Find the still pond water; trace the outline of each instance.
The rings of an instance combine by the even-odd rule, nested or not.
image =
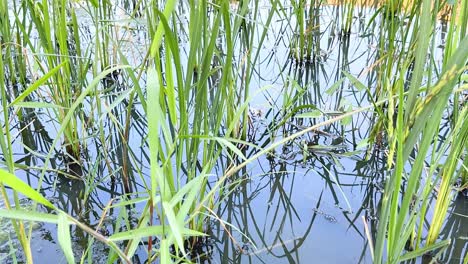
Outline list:
[[[365,143],[370,134],[374,117],[372,113],[360,113],[340,123],[326,126],[286,144],[267,157],[261,158],[236,175],[237,185],[216,210],[217,216],[233,226],[231,237],[227,235],[219,221],[214,218],[206,224],[210,236],[198,250],[208,255],[205,263],[372,263],[363,220],[375,231],[380,198],[383,187],[381,182],[387,175],[384,145],[367,146]],[[343,6],[323,5],[314,30],[314,41],[318,48],[309,62],[297,62],[290,40],[296,38],[289,25],[294,22],[275,15],[263,43],[250,85],[253,99],[250,105],[249,141],[262,147],[325,119],[321,117],[288,119],[285,123],[282,107],[290,101],[297,105],[315,105],[318,109],[332,113],[346,111],[348,107],[369,105],[365,90],[358,91],[346,80],[341,81],[344,70],[357,77],[371,88],[377,77],[371,71],[378,55],[379,17],[372,21],[373,9],[359,7],[354,10],[351,33],[346,36],[339,31]],[[123,193],[123,187],[112,180],[100,150],[100,142],[90,139],[83,168],[74,168],[84,173],[94,173],[96,183],[89,183],[68,179],[55,171],[48,172],[42,187],[46,197],[63,209],[93,227],[97,225],[107,201]],[[452,238],[452,244],[441,257],[442,263],[460,263],[468,250],[468,199],[459,196],[450,206],[450,213],[442,232],[442,238]],[[114,23],[122,39],[122,49],[137,65],[147,49],[146,23],[137,19],[126,20],[124,7],[115,7],[116,17],[121,18]],[[55,227],[44,224],[34,224],[32,244],[35,263],[66,263],[56,237]],[[30,143],[38,153],[47,153],[58,124],[43,111],[31,111],[29,119],[34,127],[30,134]],[[137,108],[133,114],[138,117],[132,126],[130,146],[144,175],[149,175],[148,148],[145,144],[144,112]],[[87,250],[93,250],[96,263],[106,263],[107,247],[96,242],[92,248],[87,248],[88,236],[78,229],[73,229],[74,249],[78,255]],[[8,237],[13,235],[7,220],[2,219],[0,237],[2,262],[11,262],[10,243]],[[17,163],[40,168],[43,161],[25,150],[21,144],[15,144]],[[89,32],[89,39],[82,40],[91,42],[94,29],[85,12],[77,8],[83,32]],[[99,229],[105,234],[112,234],[119,211],[112,212]],[[38,171],[30,169],[16,171],[18,175],[33,186],[37,183]],[[211,175],[214,183],[226,168],[229,159],[222,156]],[[437,28],[437,54],[442,55],[446,25],[442,23]],[[79,195],[87,184],[97,185],[87,201],[83,202]],[[68,168],[62,157],[58,154],[51,164],[57,171]],[[188,38],[184,30],[180,30],[179,43],[182,49],[189,47]],[[116,151],[122,147],[118,137],[109,137],[108,142]],[[259,21],[264,21],[269,13],[268,3],[260,11]],[[146,254],[143,246],[134,262],[144,263]],[[114,81],[117,89],[125,86],[125,80],[118,78]],[[186,25],[185,14],[180,9],[179,20],[181,26]],[[142,191],[141,182],[134,182],[134,191]],[[242,63],[242,53],[235,55],[235,63]],[[121,165],[118,155],[115,154],[115,169]],[[141,208],[133,208],[135,222]],[[32,206],[24,199],[24,208]],[[251,149],[246,152],[251,156],[256,151]],[[108,132],[112,133],[112,125],[109,121]],[[16,252],[18,260],[22,259],[21,252]],[[220,50],[224,44],[219,42]]]

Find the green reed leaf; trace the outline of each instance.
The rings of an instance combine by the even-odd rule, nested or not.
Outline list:
[[[73,264],[75,263],[71,240],[70,229],[70,223],[67,216],[64,212],[59,212],[58,217],[58,227],[57,231],[58,241],[69,264]]]
[[[50,214],[37,212],[35,211],[20,209],[10,209],[12,210],[4,209],[0,209],[0,218],[5,218],[21,220],[48,223],[57,224],[59,220],[57,215]]]
[[[38,192],[14,175],[2,169],[0,169],[0,182],[11,187],[13,189],[21,193],[27,197],[52,209],[55,209],[55,206],[51,203]]]
[[[30,86],[14,100],[9,105],[9,106],[13,106],[17,103],[21,101],[37,89],[47,81],[48,79],[59,71],[61,67],[62,67],[69,62],[65,61],[60,64],[48,72],[42,77],[35,82]]]
[[[184,228],[183,225],[185,223],[177,221],[173,208],[170,204],[170,203],[163,201],[162,203],[164,210],[165,215],[169,223],[171,233],[172,233],[179,248],[185,256],[184,240],[183,233]]]

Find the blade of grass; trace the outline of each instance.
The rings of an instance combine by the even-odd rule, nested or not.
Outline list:
[[[58,241],[63,251],[68,263],[70,264],[74,264],[75,263],[71,240],[70,229],[70,225],[66,214],[62,212],[59,212],[58,217],[58,226],[57,231]]]
[[[0,169],[0,183],[5,184],[9,186],[16,191],[21,193],[27,197],[52,209],[55,209],[55,206],[51,203],[38,192],[14,175],[2,169]]]

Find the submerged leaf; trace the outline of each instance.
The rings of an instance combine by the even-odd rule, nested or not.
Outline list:
[[[298,118],[317,118],[322,116],[324,114],[319,110],[312,110],[312,111],[304,113],[299,114],[294,117]]]
[[[127,240],[146,237],[155,236],[160,236],[169,231],[169,227],[157,226],[150,226],[148,227],[142,227],[132,230],[121,232],[116,233],[109,237],[109,241],[118,241]],[[180,230],[181,234],[185,236],[203,236],[206,234],[190,229],[184,228]]]
[[[345,71],[343,71],[343,74],[350,80],[352,85],[357,88],[358,92],[359,91],[367,90],[367,87],[360,81],[355,77]]]
[[[330,88],[325,91],[326,94],[331,95],[339,88],[345,79],[346,78],[341,78],[341,79],[334,83]]]

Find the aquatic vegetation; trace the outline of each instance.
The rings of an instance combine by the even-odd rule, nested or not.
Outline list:
[[[209,261],[217,256],[223,264],[263,256],[293,263],[307,258],[301,247],[321,237],[332,237],[336,230],[352,231],[353,261],[396,263],[425,256],[434,259],[464,258],[468,243],[456,232],[464,225],[451,218],[455,202],[468,187],[466,77],[468,54],[468,1],[384,1],[368,3],[361,1],[175,1],[129,1],[7,0],[0,5],[0,74],[2,125],[0,182],[2,223],[9,218],[19,244],[11,244],[9,252],[22,251],[20,262],[32,263],[36,253],[31,248],[35,223],[43,223],[52,230],[67,262],[91,262],[97,258],[109,263]],[[19,210],[24,199],[35,203]],[[460,247],[455,253],[447,248]]]

